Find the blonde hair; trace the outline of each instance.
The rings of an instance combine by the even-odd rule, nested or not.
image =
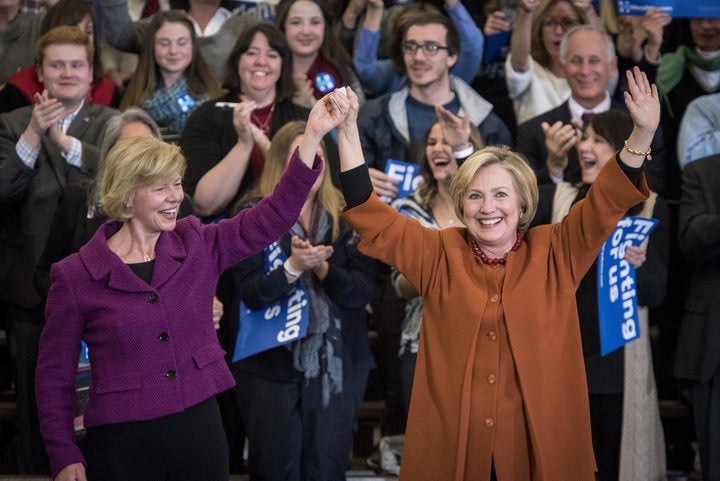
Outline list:
[[[304,134],[306,125],[305,121],[292,121],[287,123],[274,134],[271,144],[266,155],[262,174],[258,182],[256,193],[263,198],[271,194],[286,169],[289,157],[292,153],[290,149],[296,138]],[[332,219],[332,241],[336,241],[340,233],[340,213],[344,205],[344,198],[341,193],[332,183],[327,162],[323,170],[321,183],[315,199],[330,215]],[[324,142],[320,142],[323,158],[327,160],[327,152]]]
[[[474,153],[462,163],[450,185],[450,191],[458,218],[463,219],[464,210],[463,203],[471,183],[478,171],[491,165],[498,165],[511,175],[520,199],[521,216],[518,223],[518,230],[521,234],[527,231],[536,213],[539,196],[536,175],[523,158],[506,147],[487,147]]]
[[[137,189],[159,183],[172,181],[178,174],[181,178],[186,169],[186,161],[178,146],[172,145],[150,136],[139,136],[117,142],[109,152],[105,161],[105,170],[100,185],[100,205],[109,218],[125,222],[132,218],[127,206]]]

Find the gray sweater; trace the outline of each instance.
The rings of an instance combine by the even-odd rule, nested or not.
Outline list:
[[[35,45],[40,35],[40,26],[45,13],[36,13],[24,12],[19,14],[11,24],[6,29],[0,29],[0,74],[0,85],[5,84],[9,78],[19,70],[33,64],[34,60]]]

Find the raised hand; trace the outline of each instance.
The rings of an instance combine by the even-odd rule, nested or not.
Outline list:
[[[335,128],[345,120],[351,108],[349,97],[346,87],[341,87],[327,94],[315,104],[310,113],[307,121],[308,129],[306,134],[310,133],[321,138]]]
[[[345,120],[350,109],[350,103],[345,87],[341,87],[327,94],[322,98],[316,102],[309,114],[304,135],[298,149],[299,155],[305,164],[312,167],[318,147],[323,137]]]
[[[470,116],[467,112],[462,118],[455,115],[451,112],[440,105],[435,105],[436,114],[443,133],[444,141],[456,151],[466,148],[470,143]]]
[[[656,86],[650,84],[645,73],[635,66],[632,72],[628,70],[626,74],[628,82],[629,91],[624,92],[625,102],[634,124],[635,129],[654,135],[659,123],[660,115],[660,108],[658,92]]]
[[[487,16],[485,24],[483,29],[483,33],[485,36],[489,36],[504,32],[510,31],[512,29],[512,25],[506,20],[506,15],[502,10],[498,10]]]
[[[532,13],[538,8],[540,4],[540,0],[517,0],[517,9],[527,13]]]
[[[631,71],[626,72],[629,91],[624,92],[625,102],[633,121],[634,126],[620,153],[621,160],[628,166],[637,168],[642,166],[645,159],[651,159],[648,155],[652,141],[660,119],[660,108],[658,92],[655,85],[650,85],[646,75],[637,66]]]

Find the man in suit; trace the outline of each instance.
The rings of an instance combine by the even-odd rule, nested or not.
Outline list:
[[[580,180],[578,156],[575,146],[583,128],[583,117],[604,112],[613,108],[626,108],[614,102],[608,91],[608,84],[618,68],[613,40],[602,28],[591,25],[580,25],[569,30],[563,37],[560,48],[560,56],[565,68],[565,76],[571,89],[571,97],[558,107],[525,122],[518,127],[516,149],[523,154],[536,173],[540,184],[553,182],[558,183],[564,180],[575,182]],[[658,169],[662,165],[662,134],[659,127],[652,145],[652,156],[654,160],[645,166],[650,186],[655,192],[662,188],[662,173]]]
[[[681,325],[679,329],[674,361],[673,374],[685,384],[690,394],[704,480],[720,480],[720,420],[717,415],[720,410],[720,306],[717,299],[720,288],[720,228],[720,214],[718,208],[720,204],[720,153],[693,161],[684,167],[682,179],[682,191],[679,218],[679,240],[680,248],[685,257],[686,270],[683,279],[688,285]]]
[[[38,343],[43,321],[43,306],[33,281],[33,271],[42,251],[63,186],[94,178],[99,154],[97,146],[101,144],[107,120],[118,112],[107,107],[86,103],[86,97],[92,78],[93,45],[85,34],[75,27],[66,26],[52,29],[39,39],[36,49],[36,65],[38,76],[45,90],[36,96],[34,106],[23,107],[0,116],[0,316],[5,322],[14,362],[14,376],[18,414],[18,469],[20,473],[50,472],[39,432],[33,385]]]

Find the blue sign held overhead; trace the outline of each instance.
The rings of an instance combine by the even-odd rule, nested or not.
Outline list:
[[[660,8],[665,12],[675,18],[683,18],[704,17],[715,18],[720,17],[720,3],[716,0],[695,0],[691,1],[675,0],[617,0],[617,9],[618,15],[629,15],[640,16],[644,15],[647,10],[653,8]]]

